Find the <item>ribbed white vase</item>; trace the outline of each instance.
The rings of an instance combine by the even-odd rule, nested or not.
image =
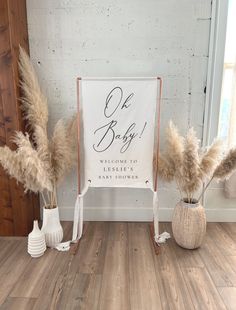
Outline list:
[[[28,235],[28,252],[31,256],[35,258],[39,257],[43,255],[46,249],[45,237],[43,232],[39,229],[38,224],[38,220],[34,221],[33,228],[32,232]]]
[[[63,230],[61,224],[60,224],[58,207],[51,209],[43,208],[43,222],[42,231],[44,232],[45,236],[46,244],[47,246],[52,248],[54,247],[62,241],[63,237]]]

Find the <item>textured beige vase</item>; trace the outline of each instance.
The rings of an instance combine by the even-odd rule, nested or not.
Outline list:
[[[206,229],[206,218],[205,211],[201,204],[199,203],[192,204],[184,202],[185,201],[180,201],[175,207],[172,221],[172,225],[173,235],[178,245],[184,248],[189,249],[194,249],[200,247],[203,241],[205,235]]]

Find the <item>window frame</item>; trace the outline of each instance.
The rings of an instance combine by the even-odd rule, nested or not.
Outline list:
[[[220,113],[221,95],[223,75],[224,58],[225,50],[225,46],[227,25],[228,5],[228,0],[212,0],[212,12],[210,33],[209,52],[208,67],[207,71],[206,92],[204,115],[203,134],[202,145],[205,146],[211,144],[214,139],[218,134],[219,117]]]

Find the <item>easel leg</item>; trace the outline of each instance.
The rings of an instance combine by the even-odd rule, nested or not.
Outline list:
[[[78,242],[71,244],[69,252],[71,255],[76,255],[78,251],[81,240],[83,238],[85,230],[85,226],[83,223],[83,233],[81,237],[78,241]]]
[[[77,240],[79,241],[73,244],[71,244],[69,252],[71,255],[76,255],[77,252],[80,244],[81,239],[79,240]]]
[[[156,255],[159,255],[161,253],[161,249],[160,245],[157,244],[154,239],[155,234],[154,229],[154,222],[153,222],[149,224],[150,236],[151,240],[153,244],[154,250]]]

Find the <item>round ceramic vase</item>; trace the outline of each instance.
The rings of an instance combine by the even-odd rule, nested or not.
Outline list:
[[[49,247],[53,248],[59,244],[62,241],[63,237],[63,230],[61,224],[60,224],[58,207],[51,209],[43,208],[43,222],[42,231],[43,231],[45,235],[46,245]]]
[[[188,203],[183,200],[181,200],[175,207],[173,215],[172,223],[172,227],[173,235],[178,245],[184,248],[189,249],[195,249],[201,246],[206,232],[206,219],[205,210],[202,205],[198,202]]]
[[[43,232],[39,229],[38,225],[38,221],[34,221],[33,228],[32,232],[28,235],[28,252],[34,259],[43,255],[46,249],[45,237]]]

